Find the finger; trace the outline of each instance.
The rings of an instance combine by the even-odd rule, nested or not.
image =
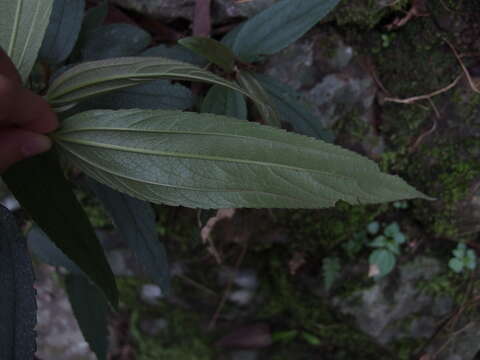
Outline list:
[[[46,136],[20,129],[10,128],[12,129],[5,129],[0,132],[0,173],[4,172],[9,167],[15,163],[24,159],[46,151],[51,147],[51,140]]]
[[[0,127],[9,127],[13,126],[20,127],[33,132],[46,133],[53,131],[58,125],[58,121],[56,115],[50,108],[47,102],[41,97],[27,89],[22,87],[17,83],[12,81],[4,75],[0,75]]]
[[[21,84],[21,78],[19,74],[11,60],[2,48],[0,46],[0,74],[6,77],[12,81]]]

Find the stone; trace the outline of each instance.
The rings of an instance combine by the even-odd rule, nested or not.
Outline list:
[[[232,291],[228,297],[228,300],[240,306],[245,306],[249,304],[252,300],[254,296],[254,294],[251,290],[245,289],[242,289],[238,290]]]
[[[158,304],[160,299],[164,298],[163,292],[159,286],[154,284],[146,284],[142,286],[140,294],[140,298],[147,304],[153,305]]]
[[[333,305],[338,307],[339,311],[344,314],[350,314],[355,318],[358,328],[383,345],[389,344],[404,338],[428,338],[433,335],[441,319],[449,313],[453,307],[453,300],[446,296],[435,297],[425,293],[417,287],[418,282],[428,280],[441,273],[443,266],[437,259],[422,256],[418,256],[411,262],[399,266],[397,279],[392,275],[382,279],[369,288],[356,291],[347,298],[337,298],[333,299]]]
[[[144,319],[140,321],[140,328],[145,335],[154,336],[158,335],[161,333],[167,331],[168,327],[168,322],[167,320],[162,318],[157,318],[159,319]]]
[[[224,0],[213,0],[212,7],[212,11],[213,15],[214,23],[222,23],[226,22],[230,19],[239,18],[249,18],[255,15],[261,11],[269,7],[274,4],[277,0],[262,0],[246,1]]]

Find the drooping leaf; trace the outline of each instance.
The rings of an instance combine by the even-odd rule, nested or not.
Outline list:
[[[255,74],[255,77],[267,92],[274,107],[277,111],[281,120],[291,125],[295,131],[301,134],[317,138],[324,141],[333,142],[334,136],[332,132],[324,128],[319,117],[315,115],[311,109],[301,100],[301,95],[287,85],[279,82],[269,76],[261,74]]]
[[[78,102],[87,98],[159,79],[171,79],[203,82],[220,85],[243,93],[250,97],[244,90],[237,85],[214,74],[192,65],[164,58],[136,57],[125,57],[84,63],[66,71],[53,82],[46,97],[51,104],[58,107]],[[252,100],[259,101],[257,98]]]
[[[81,48],[82,61],[90,61],[129,56],[136,55],[146,48],[151,43],[152,39],[150,35],[141,28],[128,24],[113,24],[103,25],[88,32],[82,50]]]
[[[162,110],[150,111],[141,110],[107,111],[98,110],[81,113],[64,120],[62,129],[53,135],[65,157],[95,179],[115,189],[141,199],[153,202],[202,208],[237,208],[241,207],[264,208],[319,208],[333,206],[339,199],[354,204],[376,203],[416,197],[428,198],[398,177],[382,173],[375,163],[355,153],[321,141],[269,127],[215,115]]]
[[[72,51],[79,35],[83,19],[85,4],[85,0],[55,0],[49,24],[47,28],[39,54],[40,59],[50,64],[58,64],[65,61]]]
[[[75,274],[83,274],[82,270],[52,242],[41,228],[36,225],[32,227],[27,235],[28,246],[37,257],[42,261],[54,267],[62,267]]]
[[[184,47],[177,45],[169,47],[165,45],[161,44],[150,48],[141,53],[140,56],[151,57],[162,57],[170,59],[184,62],[201,67],[202,67],[208,64],[208,60],[203,57]]]
[[[240,85],[253,97],[262,100],[254,104],[264,122],[269,125],[277,127],[281,127],[279,117],[277,112],[271,105],[271,101],[270,97],[261,84],[257,81],[252,73],[248,71],[239,71],[237,78]]]
[[[247,105],[243,95],[235,91],[215,85],[209,89],[201,107],[201,112],[206,113],[210,113],[220,115],[225,115],[240,119],[247,119]]]
[[[65,281],[66,289],[71,305],[79,326],[85,339],[89,345],[91,349],[96,355],[98,360],[107,360],[108,338],[107,318],[109,309],[102,292],[84,276],[68,274]]]
[[[106,259],[102,248],[91,226],[87,216],[77,200],[70,185],[64,176],[54,152],[49,152],[21,162],[13,166],[3,175],[3,179],[22,206],[27,210],[33,219],[45,232],[54,243],[74,262],[103,290],[107,298],[111,303],[116,308],[118,301],[118,294],[113,274]]]
[[[166,250],[163,244],[158,237],[156,229],[156,225],[155,214],[150,204],[114,190],[109,187],[95,181],[91,180],[88,184],[102,203],[107,211],[111,216],[122,237],[126,240],[130,248],[135,254],[139,262],[144,268],[147,275],[159,285],[164,293],[168,293],[170,286],[170,279],[169,268]]]
[[[106,109],[116,110],[137,108],[142,109],[175,109],[182,110],[190,108],[194,105],[194,97],[190,89],[180,84],[173,84],[167,80],[158,80],[128,88],[121,89],[107,94],[90,98],[80,104],[77,110]]]
[[[394,254],[388,250],[384,249],[376,249],[370,254],[369,259],[369,264],[377,266],[379,272],[377,276],[381,277],[385,276],[391,272],[395,266],[396,262],[396,259]]]
[[[0,205],[0,285],[1,289],[0,302],[0,359],[13,360],[33,359],[36,348],[36,335],[34,330],[36,323],[36,307],[33,271],[25,240],[17,226],[14,218],[7,209]]]
[[[178,43],[183,46],[204,57],[212,63],[217,65],[227,72],[232,72],[235,64],[235,56],[229,48],[220,42],[210,38],[204,37],[189,37],[178,40]]]
[[[89,9],[85,14],[81,27],[80,33],[76,42],[74,50],[72,52],[72,57],[76,61],[81,61],[81,49],[83,49],[88,38],[90,33],[99,27],[103,24],[108,14],[108,0],[105,0],[97,6]]]
[[[232,47],[233,52],[246,61],[252,61],[259,55],[268,55],[276,53],[291,44],[297,40],[331,11],[341,0],[279,0],[278,2],[253,17],[243,24],[235,37]]]
[[[53,0],[9,0],[7,1],[0,1],[0,45],[8,54],[17,68],[23,80],[27,79],[33,67],[43,40],[44,35],[48,25],[53,5]]]

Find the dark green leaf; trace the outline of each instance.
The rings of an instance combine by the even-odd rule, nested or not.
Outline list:
[[[113,110],[139,108],[140,109],[175,109],[182,110],[190,108],[194,105],[194,98],[192,92],[185,86],[178,84],[173,84],[167,80],[158,80],[128,88],[118,90],[111,93],[90,98],[83,102],[77,107],[76,112],[94,109],[111,109]]]
[[[332,286],[336,279],[339,277],[341,268],[340,260],[336,257],[325,257],[322,263],[322,268],[325,288],[328,292]]]
[[[232,49],[238,35],[242,27],[245,23],[245,22],[238,25],[231,30],[223,37],[221,42],[230,49]]]
[[[62,107],[66,105],[71,105],[91,97],[130,87],[160,79],[171,79],[202,82],[220,85],[241,92],[248,96],[254,101],[259,101],[236,84],[212,73],[192,65],[164,58],[136,57],[125,57],[84,63],[66,71],[53,81],[46,96],[47,101],[56,107]]]
[[[409,198],[428,198],[398,177],[382,173],[373,161],[340,147],[300,135],[246,121],[239,121],[223,116],[175,111],[126,110],[122,111],[98,110],[77,114],[63,121],[63,127],[53,135],[65,157],[92,177],[113,188],[141,199],[153,202],[203,208],[255,207],[312,208],[331,207],[339,200],[354,204],[383,202]]]
[[[75,274],[83,274],[82,270],[71,260],[50,240],[43,230],[37,226],[33,226],[30,230],[27,236],[28,246],[40,260],[54,267],[62,267]]]
[[[108,0],[104,0],[101,4],[95,7],[89,9],[86,13],[84,17],[79,36],[74,49],[72,53],[72,57],[77,61],[80,61],[81,57],[81,49],[83,49],[88,38],[89,33],[94,30],[101,26],[105,20],[108,14]]]
[[[264,122],[270,126],[281,127],[281,126],[278,114],[273,107],[271,101],[269,94],[265,90],[261,84],[257,81],[251,72],[247,71],[240,71],[237,78],[240,85],[253,97],[261,101],[254,104]]]
[[[323,18],[338,4],[340,0],[281,0],[270,7],[253,17],[243,24],[233,42],[232,49],[235,54],[247,61],[252,61],[259,55],[268,55],[273,54],[281,50],[297,40]]]
[[[206,113],[211,113],[221,115],[225,115],[244,120],[247,119],[247,106],[244,97],[238,92],[215,85],[209,89],[209,90],[202,104],[201,112]]]
[[[129,24],[108,24],[99,27],[88,32],[83,48],[81,49],[82,61],[89,61],[136,55],[146,48],[151,42],[151,36],[146,32],[140,28]]]
[[[166,251],[163,244],[159,239],[156,230],[156,225],[155,214],[150,204],[114,190],[109,187],[92,180],[88,183],[107,211],[111,216],[122,237],[126,240],[129,246],[135,254],[139,262],[144,268],[147,275],[159,285],[164,293],[168,293],[170,286],[170,280],[169,269]]]
[[[141,56],[150,57],[162,57],[170,59],[184,62],[198,66],[202,67],[208,64],[208,61],[203,57],[195,53],[188,49],[178,45],[168,47],[162,44],[148,49],[141,54]]]
[[[34,220],[46,233],[53,242],[73,261],[101,288],[112,305],[116,308],[118,301],[118,293],[115,283],[115,279],[107,262],[102,248],[96,236],[84,211],[78,202],[69,183],[65,178],[59,164],[55,153],[51,151],[45,154],[26,160],[11,167],[3,176],[6,183],[22,206],[27,210]]]
[[[36,312],[35,291],[33,286],[34,276],[32,267],[25,240],[17,226],[14,218],[7,209],[0,205],[0,285],[1,289],[0,302],[0,359],[11,360],[22,360],[33,359],[36,348],[35,334]]]
[[[107,356],[108,342],[108,330],[107,326],[108,306],[102,293],[94,284],[90,283],[88,279],[83,276],[69,274],[66,278],[66,290],[74,313],[80,328],[85,339],[88,343],[91,349],[97,356],[97,360],[106,360]]]
[[[267,75],[255,74],[256,78],[268,93],[274,107],[277,111],[282,121],[290,124],[296,132],[329,142],[333,142],[334,136],[332,132],[324,128],[319,117],[315,115],[301,99],[302,95],[298,93],[287,85],[279,82]]]
[[[229,48],[223,44],[213,39],[205,37],[188,37],[178,40],[179,44],[208,59],[210,62],[217,65],[227,72],[232,72],[235,64],[235,56]]]
[[[73,49],[79,35],[83,18],[85,4],[85,0],[55,0],[50,20],[39,54],[40,59],[50,64],[58,64],[64,62],[70,54]]]

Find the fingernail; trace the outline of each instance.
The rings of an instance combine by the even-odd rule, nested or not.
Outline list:
[[[29,157],[45,152],[51,148],[52,144],[51,140],[46,136],[38,134],[33,134],[29,136],[21,146],[21,150],[25,157]]]

